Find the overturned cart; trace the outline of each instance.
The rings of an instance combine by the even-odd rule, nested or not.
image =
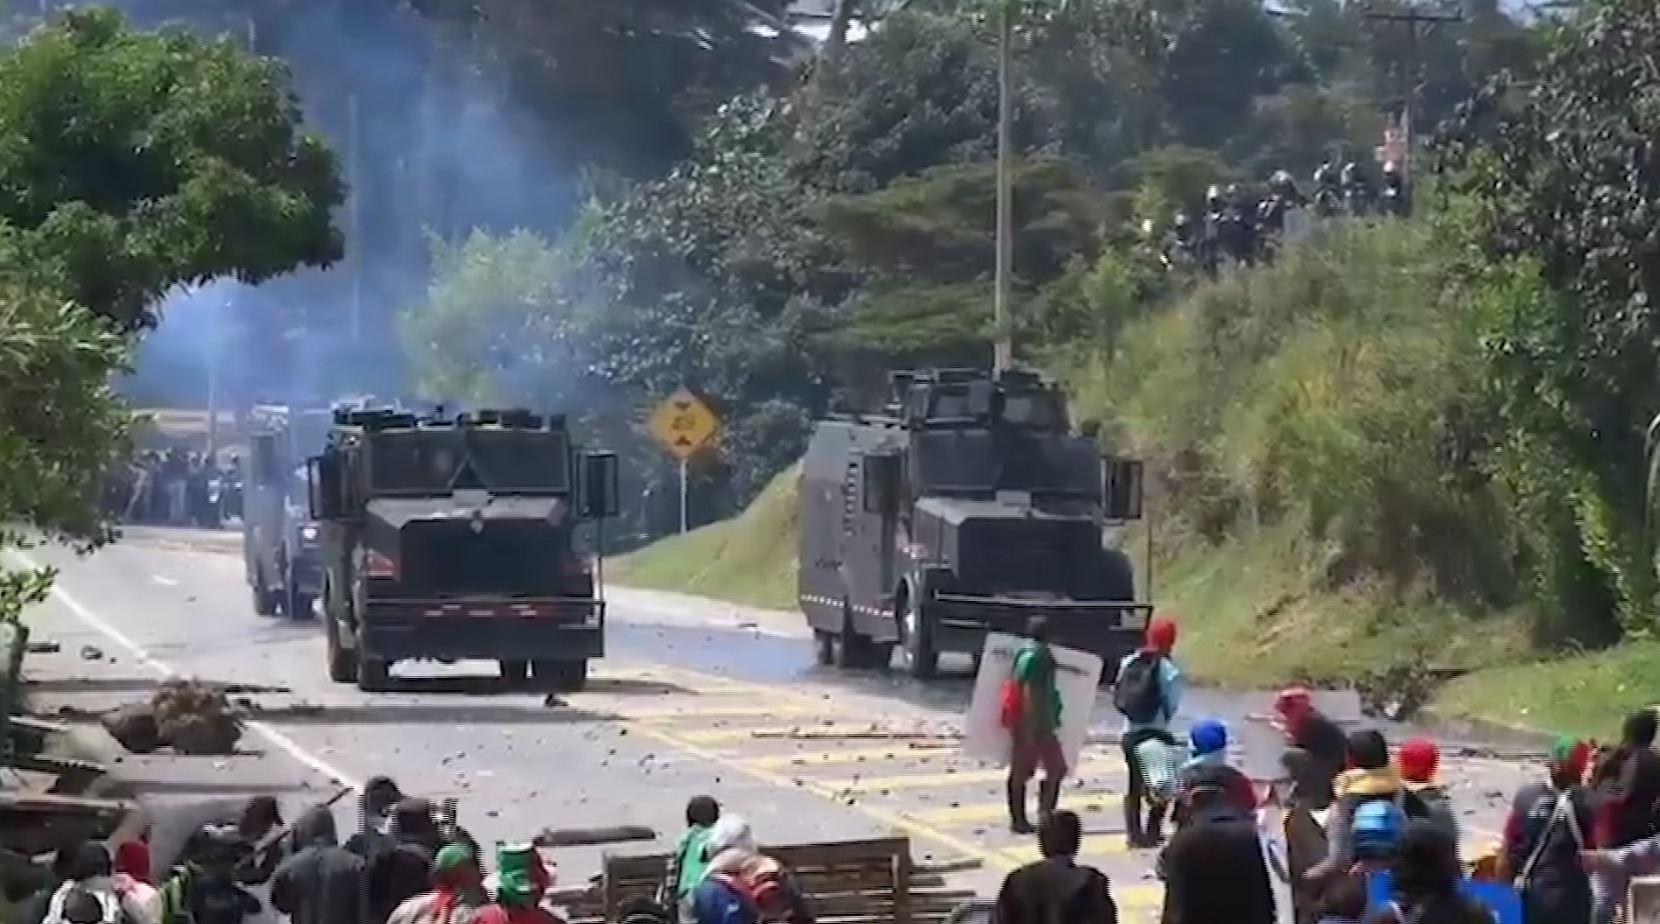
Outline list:
[[[959,906],[976,899],[975,892],[946,888],[943,874],[953,866],[920,866],[912,860],[908,837],[885,838],[766,847],[761,851],[789,868],[819,920],[833,920],[841,924],[943,924]],[[565,907],[571,924],[618,924],[631,904],[660,901],[670,864],[669,855],[607,856],[598,882],[582,889],[564,891],[551,896],[554,903]]]

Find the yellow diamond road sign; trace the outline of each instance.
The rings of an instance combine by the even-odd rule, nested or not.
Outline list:
[[[682,387],[656,408],[648,420],[649,430],[670,453],[683,460],[702,449],[714,437],[719,427],[719,419],[709,407],[688,389]]]

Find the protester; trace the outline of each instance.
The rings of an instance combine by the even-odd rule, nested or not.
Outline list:
[[[1593,845],[1586,841],[1595,817],[1591,794],[1581,785],[1590,748],[1584,743],[1560,738],[1552,747],[1547,780],[1523,787],[1516,795],[1505,823],[1503,845],[1504,866],[1521,896],[1525,920],[1570,924],[1588,924],[1592,909],[1591,883],[1579,855]]]
[[[1328,850],[1326,859],[1304,873],[1305,878],[1318,881],[1347,871],[1355,859],[1351,830],[1356,811],[1363,804],[1376,801],[1392,803],[1406,818],[1419,818],[1428,814],[1420,801],[1406,791],[1395,768],[1391,764],[1388,746],[1382,734],[1373,728],[1353,732],[1349,737],[1348,758],[1354,768],[1339,775],[1335,787],[1336,801],[1327,821]]]
[[[60,847],[56,852],[50,865],[50,877],[43,886],[27,898],[19,909],[18,921],[22,924],[42,924],[46,917],[52,900],[62,885],[71,879],[76,869],[82,845],[78,843]]]
[[[388,832],[397,843],[418,848],[430,864],[437,852],[443,845],[434,804],[429,800],[421,798],[405,798],[397,803],[392,810]]]
[[[1660,757],[1653,749],[1657,726],[1656,714],[1651,710],[1645,709],[1628,715],[1623,725],[1620,743],[1606,760],[1599,762],[1592,784],[1600,804],[1593,838],[1598,845],[1611,850],[1627,846],[1657,834],[1656,810],[1660,803]],[[1596,901],[1592,919],[1599,924],[1609,921],[1625,897],[1617,891],[1619,883],[1600,874],[1591,880]]]
[[[551,883],[551,878],[536,849],[526,845],[500,845],[497,850],[497,867],[494,899],[477,910],[472,919],[473,924],[563,924],[559,918],[542,906],[542,900]]]
[[[148,845],[141,840],[128,840],[119,844],[114,854],[114,873],[113,882],[118,893],[128,896],[143,912],[145,919],[152,921],[158,920],[160,913],[159,890],[155,888],[152,878]]]
[[[1392,801],[1372,801],[1360,805],[1355,811],[1351,829],[1355,863],[1348,871],[1340,871],[1337,878],[1347,875],[1364,875],[1392,870],[1396,861],[1406,820],[1402,812]]]
[[[1116,924],[1118,916],[1108,879],[1096,869],[1076,862],[1081,843],[1081,821],[1076,813],[1062,810],[1051,815],[1039,829],[1039,847],[1042,859],[1010,872],[1004,880],[996,901],[995,920],[999,924]]]
[[[237,824],[238,831],[244,840],[251,845],[261,845],[266,849],[255,851],[243,865],[239,873],[240,880],[247,884],[261,884],[268,882],[283,858],[283,852],[278,844],[263,845],[264,840],[285,827],[277,800],[268,794],[254,797],[245,805]]]
[[[676,848],[666,880],[672,891],[672,905],[679,910],[682,918],[689,918],[691,911],[690,900],[691,892],[701,880],[707,867],[706,847],[713,827],[720,818],[720,806],[716,800],[706,795],[698,795],[689,800],[685,812],[687,827]]]
[[[137,902],[133,896],[119,894],[114,884],[112,860],[108,851],[102,844],[86,843],[79,846],[67,878],[58,888],[49,902],[44,918],[44,924],[71,924],[65,916],[65,902],[72,893],[79,892],[93,896],[99,904],[100,914],[97,924],[153,924],[154,920]]]
[[[1026,787],[1040,766],[1045,774],[1039,788],[1039,821],[1055,810],[1061,784],[1068,770],[1057,735],[1061,723],[1062,703],[1056,682],[1057,664],[1048,643],[1048,623],[1041,617],[1036,617],[1028,625],[1028,640],[1014,657],[1010,679],[1003,692],[1002,717],[1012,739],[1006,790],[1011,832],[1028,835],[1035,830],[1027,817]]]
[[[1228,732],[1225,724],[1215,718],[1205,718],[1194,724],[1189,736],[1193,755],[1177,773],[1175,789],[1176,821],[1178,827],[1186,824],[1190,813],[1187,806],[1192,793],[1203,788],[1220,789],[1242,815],[1251,816],[1257,809],[1255,788],[1246,775],[1227,763]]]
[[[1311,693],[1305,687],[1291,687],[1277,695],[1274,705],[1274,723],[1286,735],[1287,749],[1281,760],[1293,783],[1292,802],[1305,805],[1312,811],[1323,811],[1334,799],[1334,781],[1345,768],[1348,745],[1346,736],[1338,724],[1314,707]]]
[[[1441,826],[1426,818],[1415,818],[1409,821],[1402,836],[1398,860],[1392,879],[1392,900],[1368,916],[1368,924],[1493,924],[1493,912],[1483,904],[1465,896],[1461,890],[1462,871],[1457,856],[1457,844]]]
[[[339,846],[334,819],[327,806],[316,806],[300,817],[292,833],[294,852],[278,866],[271,879],[270,900],[276,910],[289,917],[291,924],[358,924],[365,908],[365,869],[363,859]]]
[[[767,922],[786,922],[790,924],[814,924],[815,919],[810,906],[790,872],[775,860],[758,852],[748,822],[737,816],[725,815],[713,826],[705,850],[710,862],[705,877],[692,893],[693,918],[699,924],[763,924]]]
[[[249,852],[249,846],[235,825],[209,825],[192,836],[183,855],[183,862],[161,888],[159,924],[239,924],[261,912],[262,906],[258,899],[237,884],[236,869]]]
[[[1159,861],[1166,882],[1162,924],[1273,924],[1277,920],[1275,898],[1255,820],[1249,813],[1240,811],[1237,801],[1221,788],[1197,789],[1190,798],[1190,822],[1175,833]]]
[[[1417,736],[1401,744],[1397,761],[1404,788],[1423,808],[1427,818],[1443,827],[1455,842],[1459,843],[1459,827],[1450,792],[1437,778],[1439,767],[1439,749],[1432,739]]]
[[[1354,875],[1335,877],[1321,895],[1318,924],[1360,924],[1365,919],[1368,906],[1367,882],[1364,876]]]
[[[1159,846],[1163,841],[1164,807],[1156,802],[1149,806],[1144,820],[1143,807],[1147,800],[1143,770],[1137,750],[1139,743],[1151,736],[1175,745],[1168,726],[1179,710],[1182,688],[1182,675],[1171,655],[1177,638],[1177,625],[1166,617],[1156,617],[1148,624],[1144,648],[1125,657],[1119,664],[1114,690],[1114,705],[1126,720],[1121,746],[1128,769],[1128,783],[1123,805],[1127,840],[1131,848]]]
[[[360,797],[360,830],[352,835],[345,844],[345,848],[367,859],[372,854],[391,847],[392,841],[389,832],[392,808],[404,798],[397,784],[388,776],[376,776],[369,779],[365,784]]]
[[[486,902],[481,901],[482,885],[477,858],[467,846],[451,844],[439,849],[434,860],[431,891],[410,898],[397,907],[387,920],[387,924],[470,924],[479,910]]]

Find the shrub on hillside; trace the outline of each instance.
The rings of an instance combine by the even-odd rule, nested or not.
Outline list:
[[[1105,421],[1114,438],[1148,459],[1163,500],[1163,540],[1218,542],[1239,531],[1295,519],[1315,541],[1310,566],[1320,582],[1334,587],[1365,575],[1388,578],[1403,587],[1428,581],[1438,593],[1491,606],[1512,602],[1515,582],[1500,499],[1479,463],[1479,379],[1474,322],[1457,306],[1451,272],[1428,225],[1402,222],[1335,224],[1307,245],[1288,249],[1273,266],[1228,273],[1125,330],[1113,359],[1096,358],[1080,376],[1080,411]]]

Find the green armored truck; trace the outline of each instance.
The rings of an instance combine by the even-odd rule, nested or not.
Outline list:
[[[585,685],[589,661],[604,655],[605,602],[597,558],[585,549],[586,528],[599,529],[618,512],[617,459],[614,453],[578,451],[562,416],[543,417],[520,410],[426,417],[395,410],[337,410],[326,449],[307,463],[311,510],[319,524],[324,578],[322,604],[329,676],[370,691],[387,688],[392,664],[407,661],[495,660],[504,681],[572,691]]]

